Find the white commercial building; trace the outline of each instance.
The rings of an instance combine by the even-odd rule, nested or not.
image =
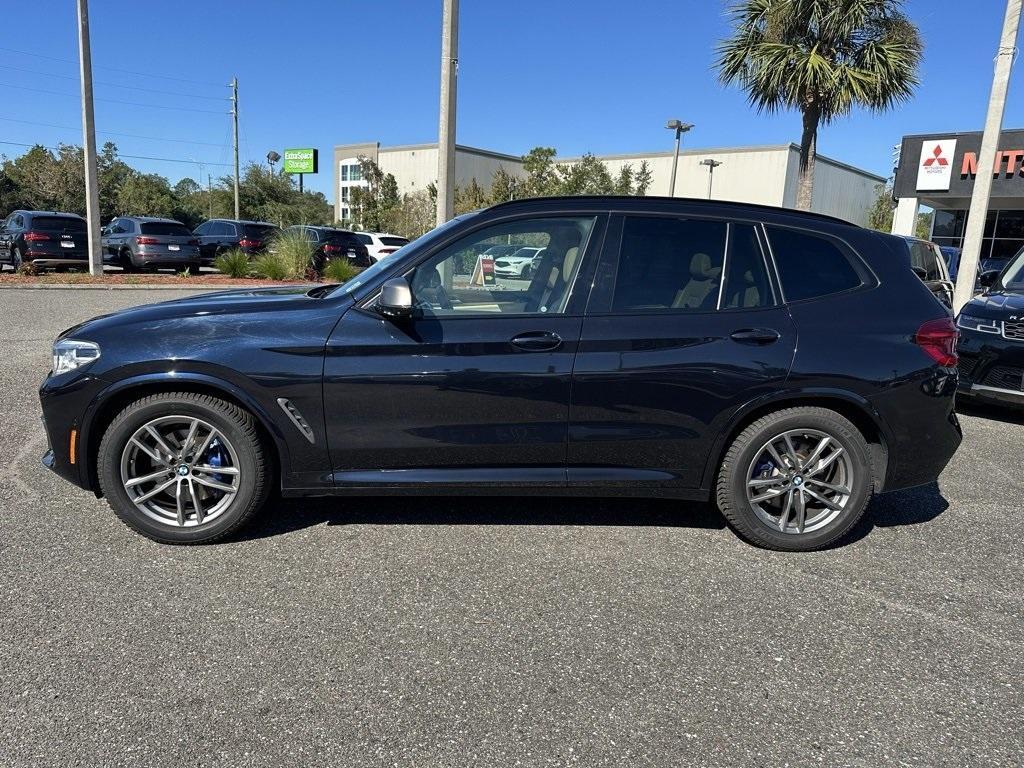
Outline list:
[[[797,198],[799,149],[795,144],[687,150],[680,154],[675,193],[677,197],[706,198],[793,207]],[[394,175],[401,193],[413,193],[427,188],[437,177],[437,144],[426,144],[384,147],[377,143],[338,145],[334,150],[335,187],[336,191],[335,214],[339,221],[352,217],[348,203],[352,188],[364,183],[359,174],[358,159],[363,156],[374,160],[383,171]],[[812,210],[863,225],[885,178],[818,154],[816,166]],[[458,145],[456,149],[455,174],[457,186],[465,186],[475,179],[480,186],[489,190],[494,173],[500,168],[517,177],[525,177],[521,157]],[[653,177],[647,195],[668,195],[674,153],[669,152],[599,156],[614,178],[625,164],[636,172],[645,160]],[[559,164],[569,164],[580,158],[556,158]],[[712,169],[704,160],[712,160],[719,164]]]

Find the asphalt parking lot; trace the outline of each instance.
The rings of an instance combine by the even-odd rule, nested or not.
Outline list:
[[[664,502],[580,500],[350,500],[279,502],[240,541],[197,548],[161,547],[127,530],[102,502],[49,474],[37,462],[44,446],[36,389],[49,367],[49,345],[59,330],[99,313],[181,295],[172,291],[0,290],[0,763],[6,765],[596,766],[667,765],[1019,766],[1024,752],[1024,478],[1024,418],[988,411],[963,416],[965,443],[937,486],[876,498],[862,527],[840,548],[810,555],[769,554],[739,542],[711,507]]]

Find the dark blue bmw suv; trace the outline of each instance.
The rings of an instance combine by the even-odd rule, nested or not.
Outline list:
[[[419,494],[650,496],[715,501],[736,532],[757,546],[804,551],[830,545],[856,524],[872,494],[934,482],[962,440],[953,405],[957,385],[956,330],[947,312],[912,272],[903,241],[823,216],[751,205],[676,199],[588,197],[520,200],[456,218],[342,285],[232,291],[139,307],[92,320],[62,333],[54,345],[53,369],[40,391],[50,447],[43,462],[72,483],[106,497],[122,521],[149,538],[168,543],[210,542],[237,532],[277,487],[284,496]],[[529,279],[501,278],[488,252],[497,244],[540,249]]]

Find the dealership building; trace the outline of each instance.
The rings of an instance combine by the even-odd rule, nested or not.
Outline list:
[[[708,198],[789,207],[795,206],[798,182],[799,148],[794,144],[686,150],[680,154],[675,193],[677,197]],[[350,203],[352,189],[366,183],[360,176],[359,157],[373,159],[383,171],[394,175],[401,194],[418,192],[437,182],[437,144],[382,146],[378,143],[338,145],[334,148],[335,212],[338,221],[354,218]],[[885,178],[818,154],[815,175],[812,210],[831,215],[859,224],[863,224]],[[516,177],[525,177],[521,157],[461,145],[456,147],[455,176],[457,186],[466,186],[473,180],[486,189],[490,186],[494,174],[499,168]],[[614,178],[625,164],[637,171],[645,160],[653,176],[648,195],[669,195],[673,151],[662,152],[600,156]],[[558,164],[571,164],[580,158],[559,159]]]
[[[965,225],[976,175],[981,164],[978,157],[982,138],[981,132],[911,135],[903,138],[894,187],[897,204],[892,230],[894,234],[913,235],[921,206],[934,209],[931,239],[943,246],[962,247]],[[1024,245],[1024,130],[1007,130],[1001,134],[998,152],[990,168],[994,178],[980,259],[1010,258]]]

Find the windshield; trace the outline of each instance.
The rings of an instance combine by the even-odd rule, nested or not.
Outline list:
[[[1022,248],[1003,271],[999,281],[1007,288],[1017,290],[1024,289],[1024,248]]]
[[[403,255],[407,257],[422,248],[428,247],[436,240],[444,237],[450,229],[479,214],[475,211],[454,218],[442,225],[426,233],[402,248]],[[381,273],[393,268],[395,259],[385,259],[377,262],[360,273],[354,278],[337,287],[344,293],[352,294],[361,287],[372,281]]]

